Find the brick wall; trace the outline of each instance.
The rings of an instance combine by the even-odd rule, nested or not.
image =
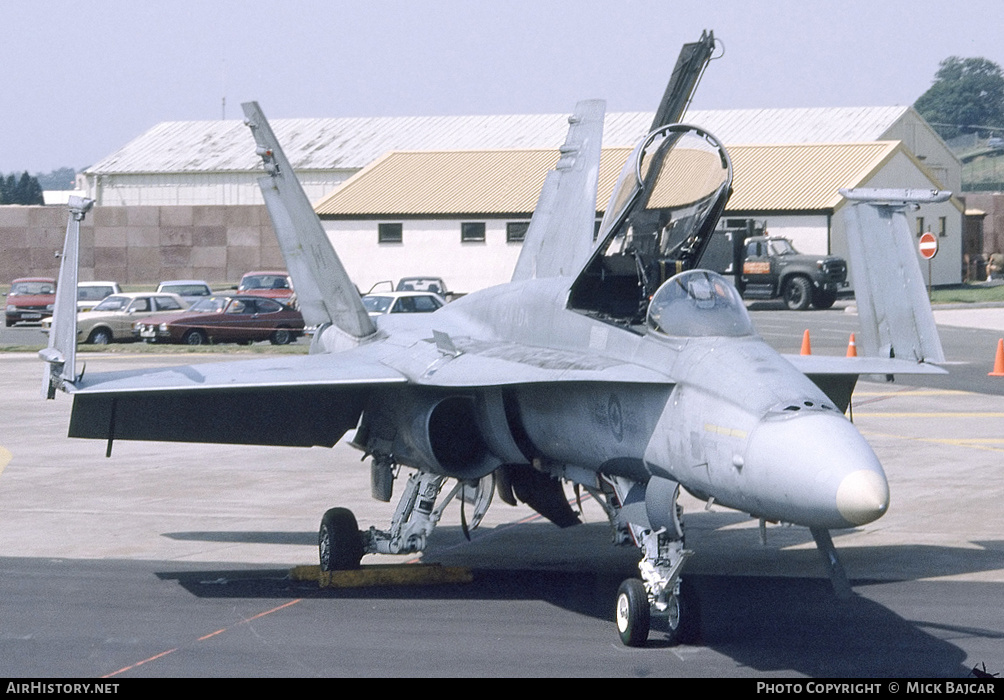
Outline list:
[[[164,279],[196,278],[215,284],[238,281],[243,273],[253,269],[281,269],[285,268],[266,209],[261,205],[241,206],[117,206],[95,207],[81,224],[80,280],[115,280],[122,284],[155,284]],[[54,253],[62,249],[68,213],[64,206],[0,206],[0,284],[8,284],[13,278],[35,275],[57,276],[59,262]]]

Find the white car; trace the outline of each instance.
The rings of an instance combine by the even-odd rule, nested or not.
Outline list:
[[[377,316],[389,313],[432,313],[446,304],[445,300],[438,295],[428,292],[387,292],[383,293],[368,294],[362,297],[363,304],[370,316]]]
[[[203,298],[210,297],[213,293],[208,283],[202,280],[175,280],[163,281],[158,285],[157,292],[177,294],[189,305],[193,304]]]
[[[118,294],[122,292],[121,288],[117,282],[107,281],[88,281],[77,283],[77,312],[91,311],[100,301],[113,294]]]

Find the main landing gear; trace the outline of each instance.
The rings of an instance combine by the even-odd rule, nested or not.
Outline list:
[[[357,522],[352,512],[344,508],[333,508],[324,513],[319,530],[318,545],[321,571],[336,571],[358,569],[363,555],[372,553],[393,554],[408,554],[422,551],[447,505],[458,495],[461,500],[461,524],[466,536],[480,524],[490,505],[495,486],[493,474],[474,481],[459,481],[437,508],[436,502],[447,479],[439,475],[419,471],[410,476],[394,514],[390,529],[386,532],[372,527],[367,531],[359,531]],[[464,504],[471,504],[473,511],[468,522]],[[383,485],[382,489],[390,499],[390,489]]]

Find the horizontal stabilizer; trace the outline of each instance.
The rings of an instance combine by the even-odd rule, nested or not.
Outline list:
[[[852,203],[843,211],[853,281],[861,329],[861,345],[865,355],[937,363],[946,361],[921,273],[917,252],[905,213],[907,206],[948,200],[951,193],[927,190],[843,189],[839,192]]]

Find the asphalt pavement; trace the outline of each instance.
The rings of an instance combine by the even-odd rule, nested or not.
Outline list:
[[[475,580],[470,584],[333,591],[289,579],[289,567],[316,562],[316,532],[321,513],[335,504],[353,508],[362,527],[386,527],[395,506],[369,499],[369,468],[349,446],[310,449],[118,442],[108,460],[103,442],[66,439],[70,400],[41,401],[41,362],[31,353],[0,354],[0,675],[11,677],[505,676],[612,677],[962,677],[980,663],[992,672],[1004,672],[1004,541],[1002,537],[1004,378],[988,378],[997,338],[1004,333],[1004,311],[992,308],[970,316],[950,309],[936,312],[951,371],[944,384],[860,381],[853,400],[854,421],[876,451],[888,474],[892,496],[889,514],[872,524],[832,534],[856,595],[846,604],[835,600],[810,535],[803,528],[768,525],[764,545],[756,520],[685,496],[687,546],[695,550],[687,572],[697,594],[702,636],[696,644],[667,648],[656,632],[644,650],[621,647],[611,621],[613,597],[620,580],[636,571],[637,552],[612,546],[603,511],[587,498],[581,505],[586,525],[560,531],[526,508],[496,502],[469,542],[462,533],[459,509],[449,507],[422,561],[471,567]],[[814,353],[843,354],[857,315],[840,307],[826,312],[753,311],[759,332],[782,352],[798,353],[804,328],[810,330]],[[173,356],[121,353],[87,353],[88,372],[227,359],[219,354]],[[367,556],[364,563],[418,559]]]

